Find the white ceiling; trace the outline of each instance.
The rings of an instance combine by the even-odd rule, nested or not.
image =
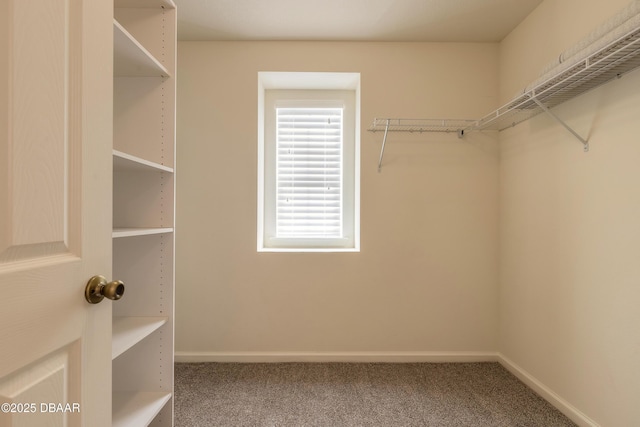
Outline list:
[[[183,40],[300,40],[389,41],[480,42],[499,42],[528,15],[543,0],[174,0],[178,7],[178,39]]]

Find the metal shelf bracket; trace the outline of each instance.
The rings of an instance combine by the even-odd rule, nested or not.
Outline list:
[[[534,96],[531,96],[531,98],[543,111],[554,119],[566,129],[583,144],[583,149],[585,153],[589,151],[589,143],[567,124],[554,113]]]
[[[385,146],[389,129],[390,119],[387,119],[386,122],[383,140],[379,160],[378,169],[378,173],[382,172],[381,171],[381,167],[384,154]]]

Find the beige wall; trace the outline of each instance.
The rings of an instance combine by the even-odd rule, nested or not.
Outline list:
[[[640,425],[640,311],[637,306],[640,299],[640,176],[637,122],[640,115],[640,70],[560,106],[555,111],[582,135],[589,137],[591,151],[585,154],[580,143],[549,117],[539,116],[500,134],[500,351],[504,357],[527,372],[563,401],[584,414],[583,423],[593,422],[607,427]],[[547,0],[501,44],[500,80],[502,102],[536,77],[530,70],[539,70],[549,61],[627,4],[623,1]]]
[[[276,354],[347,354],[400,356],[424,352],[493,354],[497,349],[497,192],[498,162],[496,136],[473,134],[460,141],[454,134],[390,135],[382,173],[376,173],[382,135],[364,131],[375,117],[477,118],[496,105],[498,90],[498,44],[239,42],[183,42],[179,44],[178,104],[176,351],[179,359],[196,353],[208,360],[241,359],[242,354],[268,358]],[[257,71],[340,71],[361,73],[362,112],[361,199],[361,253],[256,253],[257,143]]]

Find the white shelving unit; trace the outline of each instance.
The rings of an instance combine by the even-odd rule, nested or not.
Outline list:
[[[113,425],[122,427],[157,426],[173,426],[174,285],[175,146],[176,7],[172,0],[114,0],[114,140],[113,165],[113,276],[124,282],[126,287],[124,297],[113,305]]]

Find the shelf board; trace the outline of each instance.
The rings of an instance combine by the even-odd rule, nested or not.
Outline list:
[[[112,403],[113,409],[113,414],[112,425],[115,427],[127,427],[131,426],[144,427],[149,425],[164,406],[171,398],[171,393],[151,392],[120,392],[114,391]]]
[[[163,7],[167,9],[175,9],[176,7],[175,3],[171,0],[114,0],[114,8],[154,8]]]
[[[118,317],[113,317],[112,350],[112,359],[114,359],[129,349],[162,326],[168,321],[168,317]]]
[[[112,238],[121,238],[143,236],[162,234],[167,234],[172,233],[175,229],[168,227],[163,228],[115,228],[112,232]]]
[[[167,69],[118,22],[114,19],[114,77],[168,77],[170,74]]]
[[[114,170],[129,171],[159,171],[173,173],[173,168],[150,161],[125,153],[117,150],[113,150],[113,166]]]

